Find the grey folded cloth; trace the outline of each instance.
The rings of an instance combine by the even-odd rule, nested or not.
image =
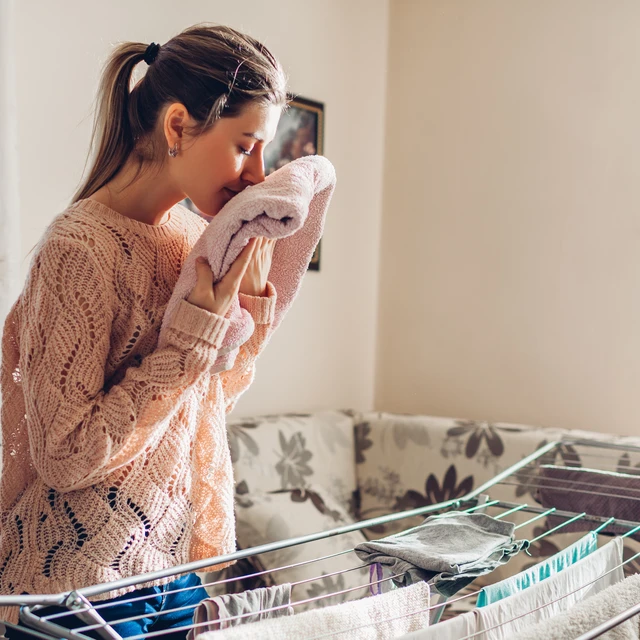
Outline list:
[[[422,524],[401,534],[359,544],[354,550],[360,559],[367,563],[378,563],[387,568],[389,574],[397,577],[393,581],[400,585],[408,585],[420,581],[428,581],[442,595],[450,597],[479,576],[492,571],[528,545],[527,540],[514,540],[515,524],[490,517],[480,513],[449,512],[444,514],[427,518]]]
[[[201,633],[227,628],[238,625],[278,617],[292,615],[294,611],[290,605],[291,599],[291,586],[288,582],[281,585],[250,590],[235,594],[229,594],[205,599],[195,608],[193,622],[199,625],[189,631],[188,640],[192,640]],[[249,613],[254,614],[243,618],[231,619]],[[282,607],[271,611],[264,611],[275,607]],[[212,624],[201,624],[208,621]]]

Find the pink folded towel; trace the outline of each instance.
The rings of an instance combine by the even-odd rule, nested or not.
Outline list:
[[[221,280],[252,237],[277,238],[269,278],[277,293],[274,319],[271,328],[271,333],[276,329],[297,295],[315,249],[323,233],[325,216],[336,184],[335,170],[330,161],[321,156],[306,156],[291,162],[268,176],[264,182],[248,187],[228,202],[212,220],[186,259],[163,318],[159,341],[160,348],[166,344],[166,329],[179,301],[188,297],[196,282],[195,259],[203,255],[212,267],[215,282]],[[241,308],[237,297],[227,315],[231,322],[212,370],[215,374],[232,368],[240,346],[249,339],[254,330],[254,321],[248,311]]]

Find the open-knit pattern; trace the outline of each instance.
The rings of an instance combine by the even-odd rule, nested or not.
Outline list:
[[[0,493],[0,594],[56,593],[231,552],[235,549],[233,476],[224,418],[253,380],[255,359],[267,341],[277,296],[271,282],[265,297],[239,295],[240,306],[252,316],[256,330],[241,348],[233,369],[219,374],[210,373],[230,320],[182,301],[171,321],[165,347],[157,348],[158,335],[166,306],[187,256],[207,224],[180,204],[173,206],[168,223],[156,226],[137,222],[93,200],[83,198],[55,218],[35,251],[25,287],[6,319],[2,344],[2,402],[3,470]],[[0,610],[0,619],[15,620],[16,610]],[[112,598],[134,588],[112,591],[97,599]]]

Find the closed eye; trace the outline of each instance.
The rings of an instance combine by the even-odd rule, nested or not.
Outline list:
[[[250,156],[251,154],[251,150],[245,149],[244,147],[240,146],[239,148],[239,152],[245,155]]]

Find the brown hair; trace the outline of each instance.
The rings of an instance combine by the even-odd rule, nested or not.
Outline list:
[[[135,152],[138,162],[138,170],[132,182],[140,175],[144,163],[157,164],[160,170],[167,158],[165,135],[155,127],[163,107],[174,102],[181,102],[197,124],[184,132],[196,137],[208,131],[219,118],[237,116],[247,104],[257,101],[286,106],[287,98],[285,75],[280,64],[267,48],[255,39],[229,27],[207,23],[199,23],[183,31],[161,46],[155,60],[148,68],[143,78],[130,90],[132,72],[138,63],[143,60],[148,45],[131,42],[118,44],[103,69],[97,97],[98,103],[87,162],[98,139],[96,156],[90,171],[73,197],[72,204],[91,195],[114,177],[131,154]]]

